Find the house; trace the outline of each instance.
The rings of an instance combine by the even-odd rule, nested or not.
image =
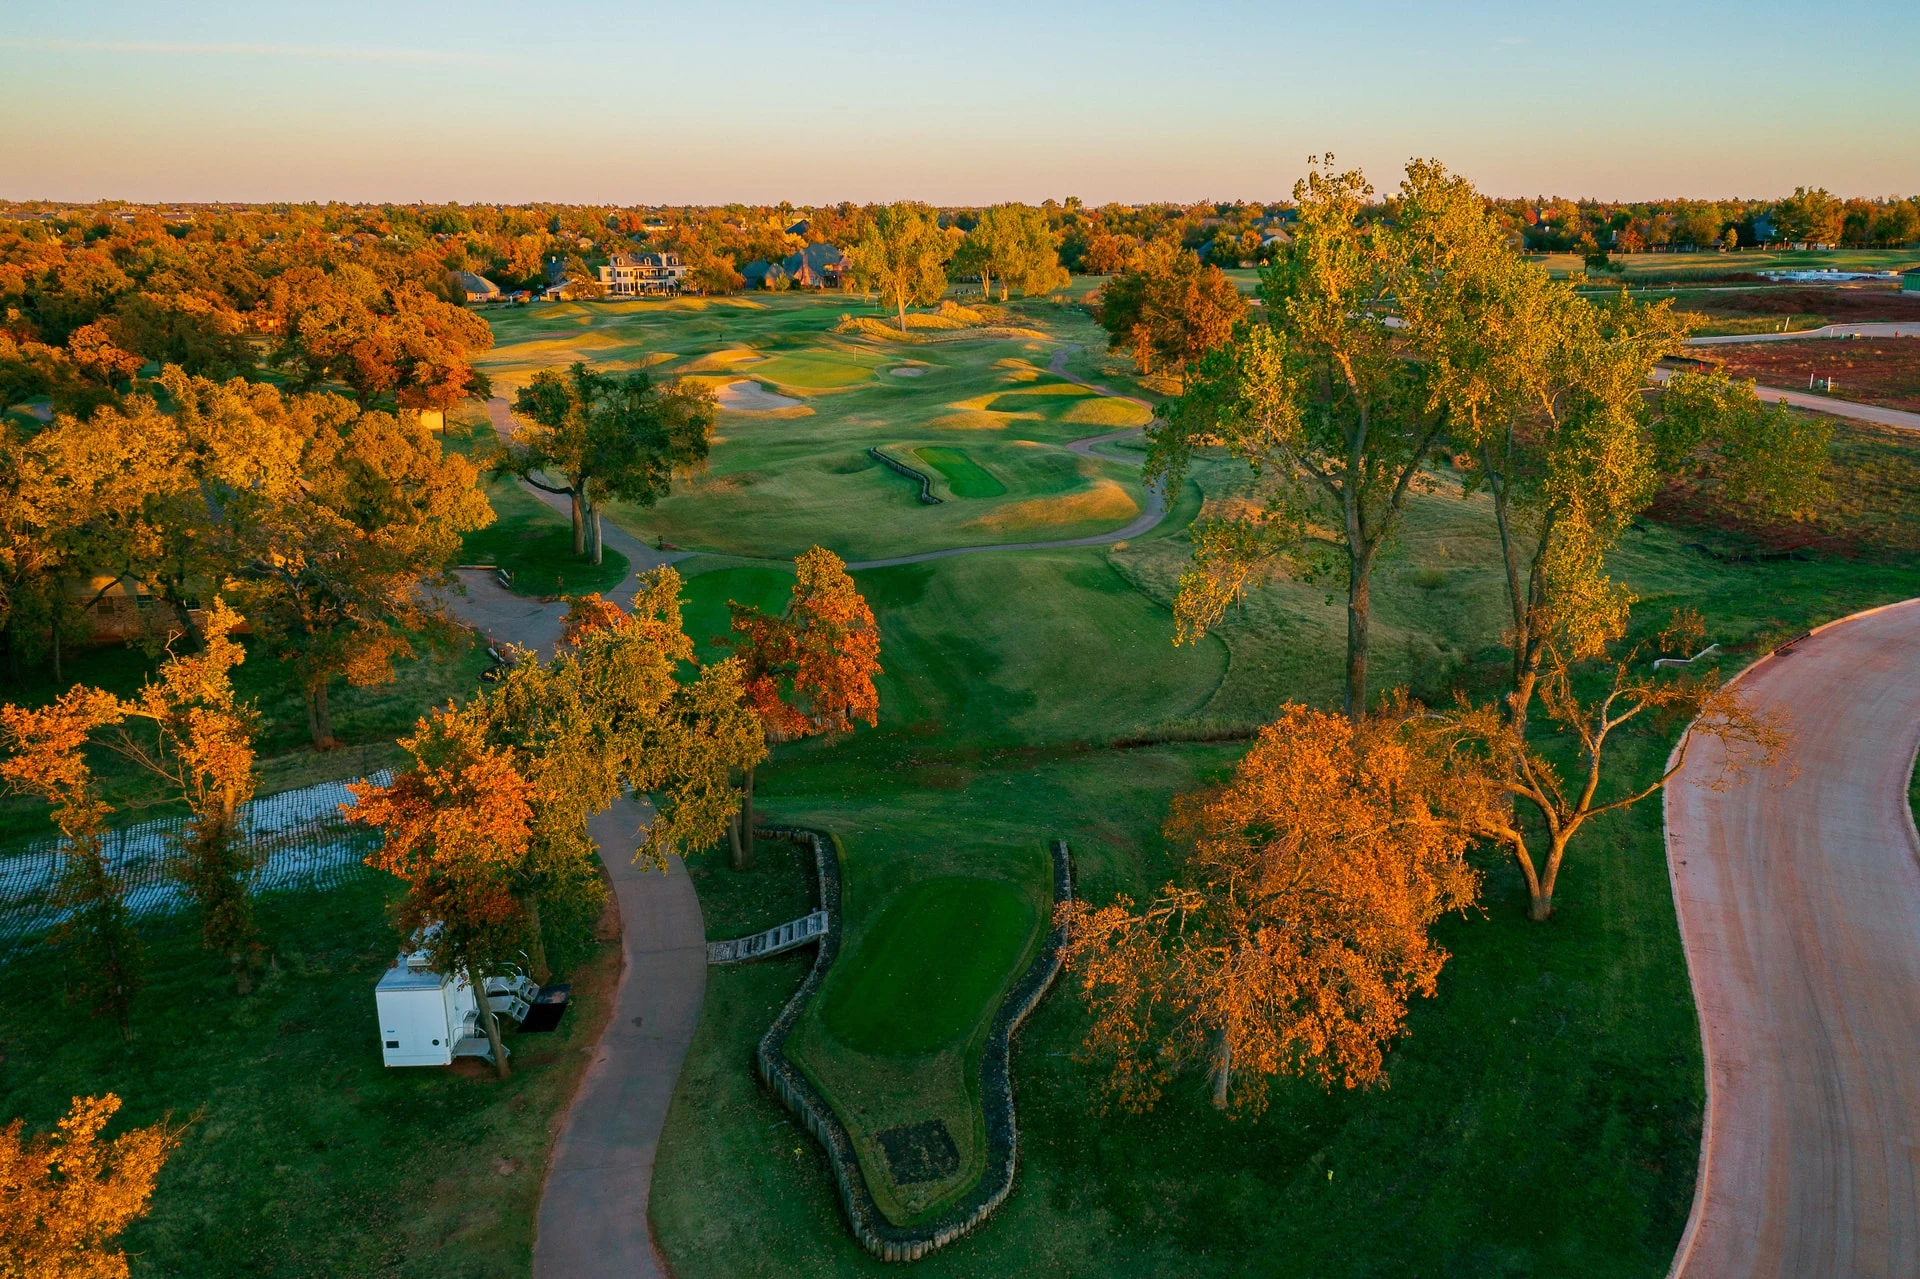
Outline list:
[[[1906,269],[1902,274],[1902,292],[1920,294],[1920,267]]]
[[[687,272],[677,252],[664,251],[650,253],[614,254],[608,264],[599,268],[599,276],[605,295],[609,297],[627,297],[677,294],[682,287]]]
[[[785,234],[803,238],[808,234],[811,228],[810,220],[802,219],[785,228]]]
[[[843,287],[851,275],[851,263],[837,247],[827,243],[814,243],[776,263],[758,259],[741,270],[749,288],[775,289],[788,286],[821,289]]]
[[[496,302],[501,300],[501,291],[497,285],[484,277],[470,271],[457,271],[448,273],[456,286],[464,292],[466,301],[470,303]]]
[[[782,264],[761,259],[747,264],[741,271],[747,289],[779,290],[790,286],[793,279]]]

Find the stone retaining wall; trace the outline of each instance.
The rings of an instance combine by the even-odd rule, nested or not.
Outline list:
[[[917,482],[920,487],[919,501],[926,504],[940,504],[943,500],[932,492],[932,478],[927,474],[891,456],[876,446],[871,446],[868,451],[871,457],[898,473]]]
[[[790,840],[814,850],[821,908],[830,913],[829,932],[821,939],[811,971],[759,1043],[755,1057],[761,1078],[824,1146],[852,1233],[871,1254],[888,1261],[915,1261],[961,1237],[983,1222],[1010,1194],[1017,1165],[1017,1139],[1010,1057],[1012,1036],[1047,991],[1059,970],[1064,931],[1057,925],[1050,929],[1040,951],[1003,1000],[992,1022],[981,1064],[981,1094],[986,1136],[986,1166],[978,1184],[958,1203],[933,1221],[914,1227],[897,1227],[876,1206],[859,1164],[853,1141],[839,1118],[805,1076],[783,1054],[784,1041],[837,957],[842,935],[841,890],[837,844],[819,832],[796,828],[761,828],[760,835]],[[1055,905],[1071,898],[1071,867],[1065,840],[1051,843]]]

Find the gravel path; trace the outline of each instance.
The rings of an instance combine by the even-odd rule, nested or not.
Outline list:
[[[1920,1276],[1920,845],[1906,792],[1920,738],[1920,599],[1837,622],[1743,673],[1740,685],[1760,707],[1785,709],[1792,717],[1793,745],[1775,772],[1717,793],[1707,784],[1721,755],[1716,743],[1706,742],[1666,794],[1668,862],[1706,1053],[1708,1102],[1695,1204],[1671,1272],[1676,1279]]]

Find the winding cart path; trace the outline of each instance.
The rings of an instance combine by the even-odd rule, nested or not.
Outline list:
[[[1908,804],[1908,784],[1920,739],[1920,599],[1837,621],[1747,670],[1739,684],[1759,707],[1789,713],[1794,742],[1776,770],[1716,793],[1709,783],[1722,755],[1717,743],[1705,741],[1666,795],[1668,861],[1706,1054],[1708,1101],[1695,1203],[1671,1271],[1675,1279],[1846,1279],[1920,1275],[1920,842]]]
[[[602,852],[622,922],[623,966],[610,1018],[562,1124],[545,1176],[532,1263],[534,1279],[657,1279],[665,1273],[653,1251],[648,1224],[649,1190],[656,1148],[679,1073],[698,1023],[706,982],[706,931],[697,894],[682,863],[670,858],[666,875],[633,865],[632,856],[650,814],[643,802],[621,800],[591,821],[589,830]],[[517,597],[501,587],[491,573],[462,573],[468,593],[448,600],[450,611],[491,638],[511,642],[551,656],[566,605]],[[605,539],[644,569],[664,559],[639,542],[608,526]],[[632,578],[609,594],[625,604],[635,592]]]

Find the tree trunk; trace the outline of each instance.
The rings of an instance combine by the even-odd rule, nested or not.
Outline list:
[[[737,871],[751,870],[755,863],[754,822],[753,802],[754,798],[754,770],[750,768],[746,770],[742,796],[742,807],[737,819],[739,826],[738,840],[734,850],[733,868]]]
[[[493,1056],[497,1077],[502,1080],[509,1078],[511,1074],[496,1018],[490,1007],[482,975],[475,965],[469,963],[467,970],[468,983],[475,993],[480,1020],[486,1031]]]
[[[52,643],[51,652],[55,685],[64,684],[62,669],[62,636],[58,613],[58,602],[56,602],[54,613],[51,623],[51,635]]]
[[[1543,873],[1540,877],[1537,886],[1530,880],[1529,919],[1535,922],[1543,922],[1551,916],[1558,871],[1563,860],[1566,845],[1573,834],[1573,830],[1567,830],[1552,840]]]
[[[569,491],[572,528],[572,552],[576,557],[585,555],[585,531],[582,507],[582,495],[577,486]]]
[[[730,864],[736,871],[746,869],[741,834],[741,813],[737,808],[728,821],[728,836],[730,856]]]
[[[603,537],[602,514],[597,505],[591,510],[590,525],[591,563],[596,566],[602,565],[603,559]]]
[[[1369,578],[1368,565],[1357,557],[1350,570],[1348,614],[1348,644],[1345,701],[1345,711],[1350,720],[1357,723],[1365,716],[1367,703],[1368,657],[1370,615]]]
[[[1212,1105],[1219,1110],[1225,1110],[1228,1104],[1233,1052],[1231,1041],[1223,1029],[1218,1033],[1209,1071],[1212,1091],[1211,1098]]]
[[[329,750],[338,745],[332,734],[327,681],[323,678],[308,689],[307,702],[308,721],[312,743],[316,750]]]
[[[529,955],[530,975],[538,984],[545,985],[552,975],[545,950],[538,893],[529,891],[525,900],[530,926],[530,950]]]
[[[905,335],[908,331],[906,320],[905,301],[905,294],[902,292],[896,295],[899,329]]]

